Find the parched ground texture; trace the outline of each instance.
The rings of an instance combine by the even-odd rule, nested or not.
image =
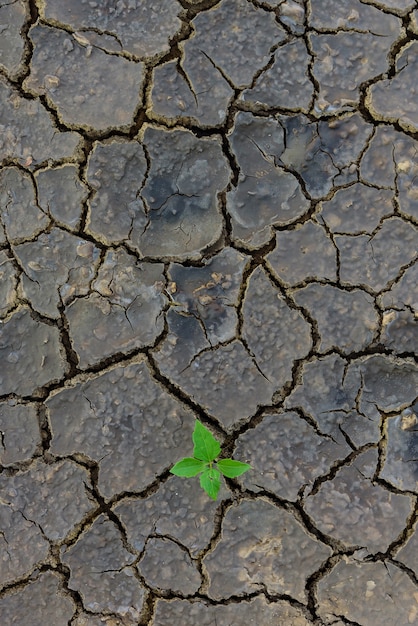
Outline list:
[[[418,623],[418,263],[418,1],[407,0],[0,0],[0,624],[18,626],[405,626]],[[215,503],[200,489],[198,479],[181,479],[168,472],[175,461],[192,453],[191,434],[197,417],[220,441],[225,455],[251,463],[253,469],[238,479],[227,479]]]

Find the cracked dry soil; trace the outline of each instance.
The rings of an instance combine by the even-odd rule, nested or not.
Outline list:
[[[5,626],[244,626],[405,626],[418,623],[418,290],[418,109],[416,101],[418,56],[418,2],[412,0],[205,0],[0,0],[0,623]],[[183,480],[168,473],[172,464],[190,451],[191,433],[197,416],[221,441],[226,454],[251,463],[254,470],[223,485],[218,502],[209,501],[195,480]]]

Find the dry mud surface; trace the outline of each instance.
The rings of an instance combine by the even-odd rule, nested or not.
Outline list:
[[[0,0],[0,623],[17,626],[405,626],[418,623],[418,331],[418,105],[418,2],[411,0]],[[191,452],[191,434],[197,417],[219,438],[226,455],[251,463],[253,470],[223,484],[218,501],[210,501],[196,479],[184,480],[169,473],[173,463]]]

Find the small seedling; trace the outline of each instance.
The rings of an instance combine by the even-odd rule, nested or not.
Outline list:
[[[204,426],[197,419],[192,437],[194,445],[193,457],[186,457],[179,461],[171,468],[170,472],[175,475],[182,477],[193,477],[200,474],[200,485],[209,496],[216,501],[220,486],[220,476],[222,473],[225,477],[232,478],[240,476],[251,468],[249,464],[231,459],[217,459],[221,451],[221,447],[219,443],[205,426]]]

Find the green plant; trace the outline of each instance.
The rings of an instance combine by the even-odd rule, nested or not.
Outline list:
[[[194,445],[193,457],[186,457],[179,461],[171,468],[170,472],[175,475],[182,477],[193,477],[200,474],[200,485],[204,490],[212,499],[216,500],[220,487],[220,475],[230,478],[240,476],[251,468],[249,464],[231,459],[218,459],[221,451],[221,447],[219,443],[205,426],[196,420],[194,431],[192,437]]]

